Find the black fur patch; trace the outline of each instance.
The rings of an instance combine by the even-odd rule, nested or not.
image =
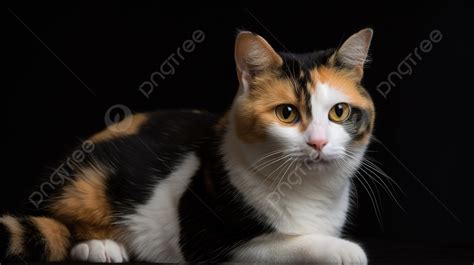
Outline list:
[[[34,224],[29,218],[24,218],[20,220],[20,224],[22,225],[24,233],[24,243],[23,241],[25,259],[29,261],[42,261],[47,260],[47,246],[41,232],[37,228]]]
[[[349,118],[343,125],[346,131],[351,135],[353,140],[356,141],[362,139],[366,134],[370,128],[370,117],[368,111],[361,109],[352,107],[351,115]]]
[[[121,137],[97,144],[93,154],[93,159],[113,170],[106,184],[108,198],[117,216],[133,213],[137,205],[145,203],[151,198],[153,190],[157,183],[168,176],[187,153],[194,150],[203,142],[207,141],[206,137],[210,129],[215,122],[215,117],[210,114],[201,114],[188,111],[166,111],[148,114],[148,120],[142,127],[137,135]]]
[[[218,155],[218,142],[214,142],[209,146],[204,146],[200,149],[199,154],[201,161],[201,168],[193,178],[188,189],[181,198],[179,206],[180,228],[180,244],[183,255],[187,261],[198,262],[224,262],[230,259],[230,252],[240,245],[260,235],[275,231],[262,216],[258,218],[256,210],[246,203],[243,197],[230,182],[226,171],[223,166],[222,157]],[[210,178],[213,187],[211,192],[206,188],[205,181],[206,177]],[[213,136],[212,139],[220,139],[220,136]],[[213,173],[206,176],[207,171]]]
[[[6,260],[6,258],[8,250],[10,243],[10,233],[6,226],[2,223],[1,225],[0,223],[0,261],[2,261]]]

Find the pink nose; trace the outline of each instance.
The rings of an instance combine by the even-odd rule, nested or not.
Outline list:
[[[327,140],[325,139],[316,139],[309,141],[307,144],[312,147],[318,151],[320,151],[326,146],[327,142]]]

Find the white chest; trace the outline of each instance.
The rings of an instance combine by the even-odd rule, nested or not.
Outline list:
[[[231,180],[236,187],[240,190],[248,202],[267,218],[278,231],[284,234],[297,235],[312,234],[316,233],[329,235],[338,236],[346,220],[347,212],[349,208],[350,184],[350,180],[345,176],[340,176],[334,175],[330,178],[326,177],[321,177],[318,179],[306,176],[299,179],[288,177],[286,181],[282,181],[276,186],[271,186],[262,182],[260,178],[253,175],[249,172],[239,170],[233,172],[237,175],[231,176]]]

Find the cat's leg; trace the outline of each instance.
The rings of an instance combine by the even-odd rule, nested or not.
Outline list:
[[[91,240],[82,242],[76,245],[72,248],[70,253],[71,259],[78,261],[99,262],[106,263],[116,263],[125,262],[129,260],[127,252],[123,246],[115,241],[108,239],[104,240]]]
[[[367,258],[362,248],[358,245],[352,242],[340,238],[322,235],[315,235],[287,236],[274,234],[255,238],[233,252],[233,261],[238,262],[259,262],[282,263],[292,263],[341,264],[367,264]]]

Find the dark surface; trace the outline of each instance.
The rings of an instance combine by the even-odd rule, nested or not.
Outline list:
[[[416,243],[410,242],[393,241],[369,240],[371,243],[368,245],[372,246],[369,250],[369,260],[370,264],[395,265],[419,265],[423,264],[430,265],[452,265],[461,264],[472,265],[474,261],[474,254],[471,248],[466,247],[468,246],[452,245],[443,247],[430,245],[430,242],[420,242]],[[68,264],[91,264],[89,263],[68,262]],[[150,263],[135,263],[131,262],[130,264],[152,264]],[[42,263],[27,263],[30,264],[44,264]]]
[[[346,233],[360,242],[372,237],[375,243],[368,244],[368,252],[378,261],[390,261],[394,264],[407,263],[450,264],[454,258],[472,255],[474,233],[472,159],[470,144],[472,140],[471,120],[473,43],[472,38],[472,8],[461,2],[449,1],[449,4],[439,5],[429,2],[423,4],[393,7],[373,6],[342,7],[304,6],[297,10],[286,9],[188,10],[167,10],[159,6],[144,4],[132,7],[119,5],[62,7],[54,6],[11,6],[6,15],[6,75],[8,84],[1,89],[7,101],[6,121],[3,151],[6,156],[0,187],[2,196],[0,212],[37,212],[27,200],[40,176],[46,176],[59,165],[58,161],[83,139],[104,127],[104,115],[111,106],[120,103],[137,112],[171,108],[197,108],[219,113],[228,109],[237,87],[233,57],[233,44],[237,28],[251,30],[265,37],[277,50],[303,52],[337,46],[342,40],[363,27],[372,26],[375,31],[371,52],[373,60],[366,72],[365,84],[374,99],[377,111],[375,135],[384,145],[373,142],[369,154],[401,187],[405,195],[393,189],[405,211],[401,210],[380,186],[381,226],[377,220],[371,201],[363,187],[358,185],[358,203]],[[181,61],[174,74],[161,80],[148,100],[138,89],[160,66],[197,28],[205,32],[205,40]],[[434,29],[442,32],[443,38],[413,66],[412,73],[396,81],[386,98],[375,89],[397,67]]]
[[[370,264],[474,264],[474,245],[450,244],[443,244],[438,242],[416,241],[403,241],[391,240],[367,239],[363,242],[365,244]]]

